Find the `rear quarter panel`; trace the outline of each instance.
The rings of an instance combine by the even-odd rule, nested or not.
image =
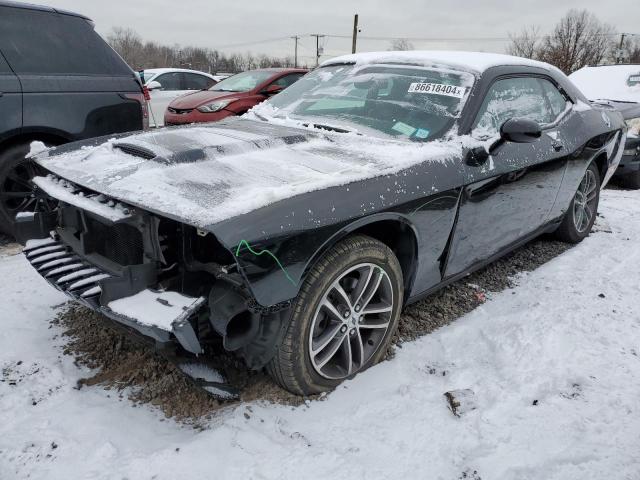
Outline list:
[[[624,120],[619,112],[611,108],[603,108],[592,106],[579,102],[574,108],[574,113],[569,120],[563,133],[566,150],[569,152],[567,168],[551,215],[551,219],[559,219],[568,208],[579,184],[587,168],[592,161],[599,161],[603,167],[601,180],[610,178],[616,168],[613,164],[624,145]]]
[[[139,102],[127,99],[123,95],[130,93],[140,93],[140,87],[133,74],[129,76],[97,76],[85,75],[81,76],[51,75],[21,75],[20,80],[23,87],[24,130],[49,132],[64,136],[69,140],[76,140],[114,133],[138,130],[142,130],[142,115]]]

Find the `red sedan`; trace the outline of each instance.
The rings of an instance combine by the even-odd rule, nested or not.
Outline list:
[[[182,96],[172,101],[165,112],[164,120],[166,125],[175,125],[202,122],[215,122],[230,116],[243,114],[257,104],[278,93],[301,78],[308,71],[303,69],[279,68],[269,68],[248,71],[234,75],[218,83],[207,90],[199,91]]]

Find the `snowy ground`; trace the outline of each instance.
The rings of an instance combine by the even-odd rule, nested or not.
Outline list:
[[[65,298],[45,285],[20,256],[7,251],[0,260],[0,369],[0,478],[69,479],[137,479],[216,478],[447,479],[640,479],[640,301],[640,193],[608,190],[602,196],[600,231],[532,273],[520,275],[517,287],[492,295],[489,301],[453,324],[416,341],[404,344],[393,360],[381,364],[344,385],[325,399],[295,408],[268,404],[247,404],[219,413],[206,431],[198,431],[167,420],[150,407],[135,408],[97,387],[74,390],[75,381],[89,373],[75,365],[72,357],[62,355],[60,332],[48,322]],[[457,418],[448,410],[444,392],[455,389],[473,389],[477,408]]]

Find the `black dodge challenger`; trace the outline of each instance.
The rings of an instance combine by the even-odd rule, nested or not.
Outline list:
[[[625,144],[625,123],[616,109],[591,104],[560,71],[546,64],[509,56],[458,52],[384,52],[341,57],[328,62],[244,117],[219,123],[118,135],[41,151],[32,144],[32,158],[48,173],[33,179],[41,209],[17,219],[26,242],[25,257],[46,280],[76,300],[156,342],[159,348],[201,355],[215,341],[244,359],[251,369],[265,368],[282,387],[301,395],[325,391],[381,360],[390,343],[403,306],[422,298],[543,233],[551,232],[567,242],[579,242],[589,234],[597,212],[600,190],[614,172]]]

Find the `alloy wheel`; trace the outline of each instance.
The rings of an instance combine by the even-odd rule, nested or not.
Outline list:
[[[588,169],[580,183],[574,199],[573,208],[573,214],[574,226],[579,233],[583,233],[589,226],[595,214],[595,206],[597,199],[597,183],[595,173],[590,169]]]
[[[33,177],[43,174],[43,171],[32,161],[27,160],[19,163],[14,167],[4,179],[0,188],[0,199],[4,211],[12,218],[17,214],[21,212],[25,212],[42,211],[46,212],[51,211],[54,207],[51,201],[40,198],[35,193],[36,187],[32,181]]]
[[[309,335],[309,352],[311,363],[318,374],[329,379],[344,379],[358,372],[367,363],[380,347],[390,326],[394,307],[393,288],[388,274],[379,266],[372,263],[360,263],[343,272],[329,287],[324,294],[315,312]]]

